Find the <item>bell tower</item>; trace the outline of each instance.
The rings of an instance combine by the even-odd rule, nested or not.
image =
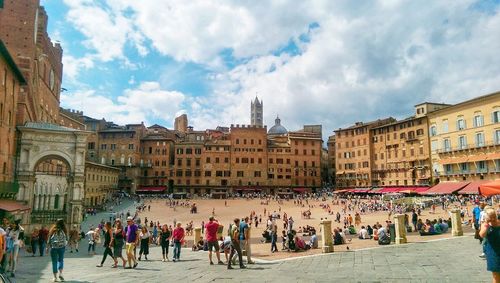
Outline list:
[[[263,125],[263,101],[259,101],[258,97],[256,97],[254,101],[251,102],[251,125],[254,126],[258,126],[262,127]]]

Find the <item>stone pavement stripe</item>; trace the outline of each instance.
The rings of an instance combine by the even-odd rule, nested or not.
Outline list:
[[[184,248],[181,253],[181,261],[177,263],[170,262],[164,263],[160,261],[161,249],[153,245],[149,258],[154,259],[148,262],[141,261],[137,270],[110,269],[111,261],[106,262],[104,267],[99,269],[94,266],[100,261],[101,256],[85,256],[86,253],[72,254],[67,253],[65,276],[68,282],[110,282],[117,283],[138,282],[269,282],[331,282],[336,281],[349,282],[491,282],[491,274],[486,271],[485,261],[479,258],[480,247],[472,237],[459,237],[452,239],[400,246],[392,246],[355,252],[346,252],[274,262],[259,262],[250,266],[248,270],[239,270],[236,265],[234,270],[228,271],[225,266],[209,266],[207,252],[194,252]],[[51,278],[50,258],[32,257],[21,255],[19,270],[16,278],[18,282],[49,282]],[[102,246],[97,251],[102,253]]]

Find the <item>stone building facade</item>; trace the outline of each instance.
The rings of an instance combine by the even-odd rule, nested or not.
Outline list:
[[[473,181],[494,180],[500,178],[500,92],[495,92],[440,109],[427,114],[429,121],[429,136],[431,147],[431,156],[434,179],[441,181]]]
[[[104,165],[97,163],[86,161],[85,164],[85,191],[83,203],[85,207],[97,207],[102,205],[107,200],[112,199],[113,195],[117,188],[120,169],[115,167]]]

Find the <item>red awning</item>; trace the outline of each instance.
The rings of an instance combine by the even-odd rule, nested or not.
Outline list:
[[[137,189],[136,192],[162,192],[166,190],[168,188],[164,187],[141,187]]]
[[[479,194],[479,186],[488,182],[489,181],[476,181],[472,182],[467,185],[457,193],[462,194]]]
[[[22,203],[12,200],[1,200],[0,203],[0,210],[4,210],[8,212],[25,211],[30,210],[30,208]]]
[[[500,180],[495,180],[497,181],[493,181],[486,183],[480,185],[479,192],[482,196],[488,196],[499,195],[500,193]]]
[[[306,188],[293,188],[294,193],[295,192],[302,193],[308,192],[308,189]]]
[[[382,189],[377,192],[378,193],[383,193],[381,194],[390,193],[394,193],[399,191],[399,188],[395,187],[386,187]]]
[[[442,182],[423,193],[424,194],[428,195],[429,194],[451,194],[463,188],[469,184],[469,182]]]
[[[357,189],[353,189],[348,192],[352,193],[366,193],[370,191],[372,189],[370,188],[355,188]]]

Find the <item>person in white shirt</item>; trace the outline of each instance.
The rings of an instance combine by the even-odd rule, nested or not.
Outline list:
[[[368,232],[366,228],[364,227],[366,226],[362,226],[361,229],[358,234],[360,240],[361,239],[370,239],[369,233]]]

